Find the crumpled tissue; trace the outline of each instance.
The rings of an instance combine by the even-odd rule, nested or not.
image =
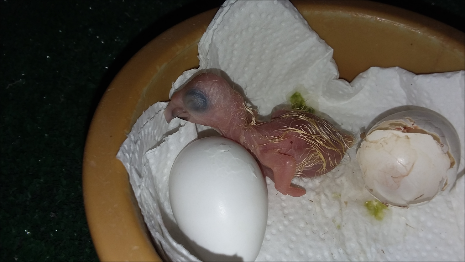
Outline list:
[[[364,189],[360,170],[355,157],[356,147],[351,149],[338,167],[326,175],[311,179],[295,178],[293,182],[306,188],[307,194],[299,198],[282,195],[275,190],[273,182],[267,178],[269,203],[269,212],[265,239],[256,261],[366,260],[377,261],[464,260],[464,139],[464,71],[421,75],[417,75],[400,68],[371,68],[357,76],[351,83],[338,79],[338,69],[332,58],[333,51],[311,28],[289,1],[239,1],[231,0],[224,3],[207,29],[199,44],[200,67],[183,73],[173,85],[170,95],[200,69],[217,68],[225,72],[233,82],[241,87],[252,105],[256,107],[261,115],[269,114],[275,105],[284,103],[288,95],[295,91],[301,91],[309,104],[328,115],[344,129],[357,135],[381,114],[393,108],[409,105],[427,107],[445,116],[457,130],[461,143],[460,176],[450,193],[439,195],[427,204],[406,209],[388,208],[381,222],[369,215],[363,203],[374,198]],[[177,261],[198,261],[176,224],[170,206],[168,194],[168,182],[171,166],[178,153],[202,131],[209,128],[176,119],[167,124],[162,113],[167,104],[160,102],[149,108],[137,121],[117,155],[128,171],[131,183],[146,223],[156,243],[162,251],[162,258]]]

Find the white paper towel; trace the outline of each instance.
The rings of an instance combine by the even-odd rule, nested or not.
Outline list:
[[[288,1],[226,1],[217,14],[199,43],[200,69],[219,68],[244,90],[248,98],[261,114],[266,115],[278,104],[285,102],[287,95],[295,90],[305,90],[309,102],[340,124],[342,128],[357,134],[381,114],[393,108],[408,105],[423,106],[439,112],[451,122],[458,132],[461,143],[461,158],[459,170],[464,173],[464,87],[465,71],[418,76],[400,68],[372,68],[361,74],[350,84],[338,79],[337,67],[332,59],[332,49],[324,43]],[[428,204],[407,209],[389,208],[383,220],[379,221],[370,216],[364,206],[365,201],[374,199],[364,188],[359,167],[355,159],[355,148],[352,148],[339,166],[329,174],[312,179],[298,178],[293,180],[306,188],[308,194],[299,198],[284,196],[275,190],[273,182],[267,179],[269,194],[269,214],[265,238],[257,261],[385,260],[410,261],[464,260],[464,180],[463,175],[448,195],[440,195]],[[117,156],[125,165],[145,220],[156,242],[172,261],[195,261],[172,215],[167,192],[170,168],[177,154],[190,141],[196,138],[199,131],[206,128],[177,119],[167,124],[162,113],[167,103],[157,103],[148,109],[136,123]],[[198,69],[187,71],[173,84],[172,93],[191,77]]]

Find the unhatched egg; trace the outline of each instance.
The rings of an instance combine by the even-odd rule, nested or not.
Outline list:
[[[267,192],[265,180],[257,163],[250,153],[240,145],[228,139],[221,137],[208,137],[194,141],[184,148],[177,157],[171,170],[169,185],[169,192],[171,205],[176,222],[202,260],[211,261],[254,261],[259,252],[265,232],[268,211]]]
[[[460,158],[459,138],[453,126],[442,116],[432,111],[424,109],[413,109],[391,115],[381,120],[370,129],[357,152],[357,159],[361,168],[366,187],[372,195],[384,203],[396,206],[406,206],[428,202],[432,199],[441,191],[448,191],[455,182]]]

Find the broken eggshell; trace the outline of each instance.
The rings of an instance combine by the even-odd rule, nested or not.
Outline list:
[[[455,182],[460,159],[460,143],[457,133],[452,125],[442,115],[427,109],[421,108],[407,110],[390,115],[377,122],[367,133],[357,152],[357,160],[361,168],[365,186],[371,194],[383,203],[395,206],[406,207],[426,203],[432,199],[441,191],[448,192]]]

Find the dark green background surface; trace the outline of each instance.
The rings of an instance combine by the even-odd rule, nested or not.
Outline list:
[[[174,1],[86,0],[26,1],[0,0],[0,37],[1,41],[0,72],[1,147],[0,160],[0,204],[0,261],[98,261],[87,226],[83,203],[81,178],[83,150],[87,131],[95,109],[104,91],[112,79],[130,57],[149,41],[165,30],[193,15],[220,5],[222,1],[208,1],[178,0]],[[406,1],[380,0],[382,2],[402,7],[431,17],[464,31],[465,1],[461,0],[410,0]]]

